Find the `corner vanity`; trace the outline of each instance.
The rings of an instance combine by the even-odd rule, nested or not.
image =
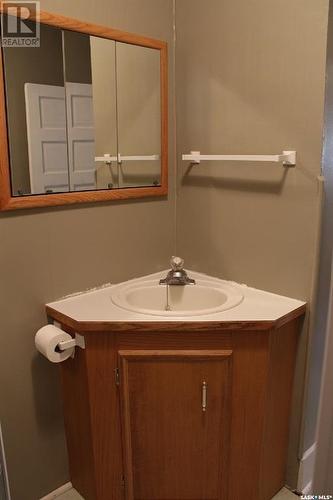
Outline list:
[[[87,500],[269,500],[284,486],[290,410],[297,343],[306,306],[303,302],[192,272],[187,272],[196,282],[195,286],[163,286],[158,283],[167,274],[162,272],[118,285],[104,287],[48,304],[47,313],[51,321],[80,341],[73,357],[60,364],[62,381],[63,401],[71,480],[78,492]]]

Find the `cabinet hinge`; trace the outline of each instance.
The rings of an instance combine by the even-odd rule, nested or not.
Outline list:
[[[115,382],[118,387],[120,384],[120,375],[119,368],[116,368],[115,371]]]

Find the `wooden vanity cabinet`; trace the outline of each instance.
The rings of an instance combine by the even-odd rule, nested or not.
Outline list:
[[[84,335],[86,349],[76,349],[75,357],[61,364],[63,400],[71,479],[73,485],[86,500],[259,500],[269,500],[284,486],[290,408],[297,340],[301,325],[303,310],[283,321],[254,323],[140,324],[77,324],[62,322],[63,329]]]
[[[209,499],[226,498],[228,470],[227,461],[229,441],[230,401],[232,358],[232,350],[160,350],[125,350],[119,352],[121,386],[120,391],[126,483],[128,488],[127,497],[133,499]]]

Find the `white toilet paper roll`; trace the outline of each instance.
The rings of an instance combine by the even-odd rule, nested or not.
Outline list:
[[[59,342],[64,341],[71,340],[72,338],[70,335],[58,328],[53,325],[47,325],[38,330],[35,336],[35,344],[38,351],[42,354],[50,361],[54,363],[58,363],[63,361],[69,358],[73,354],[75,347],[60,352],[57,348]]]

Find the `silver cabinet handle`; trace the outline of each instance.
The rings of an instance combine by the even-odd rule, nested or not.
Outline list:
[[[203,381],[202,386],[202,411],[205,412],[206,412],[207,406],[207,385],[206,381]]]

